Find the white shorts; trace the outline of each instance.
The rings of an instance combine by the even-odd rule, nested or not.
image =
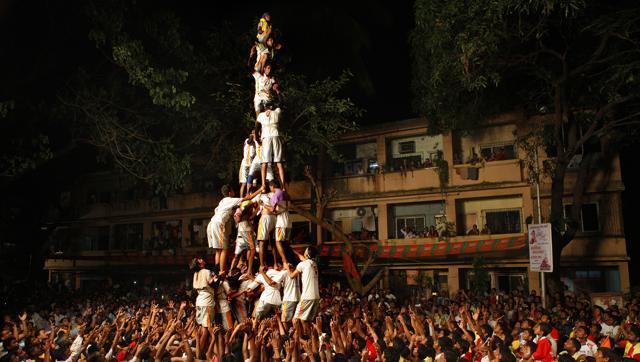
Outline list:
[[[204,327],[212,327],[214,323],[215,319],[215,306],[196,306],[196,323]]]
[[[248,175],[249,175],[250,167],[247,167],[241,166],[239,170],[239,183],[242,184],[246,183]]]
[[[317,300],[301,300],[298,304],[296,309],[295,318],[300,319],[304,321],[309,321],[314,319],[317,313],[320,304],[320,300],[316,299]]]
[[[255,178],[253,179],[257,179],[260,177],[261,173],[261,163],[257,162],[259,163],[253,162],[255,163],[252,163],[248,173],[248,175],[250,175]],[[273,180],[274,178],[273,170],[271,165],[267,166],[266,176],[266,180]]]
[[[298,302],[296,301],[283,301],[283,303],[281,306],[281,321],[284,322],[289,322],[293,319],[296,309]]]
[[[265,98],[259,97],[254,97],[254,108],[256,113],[260,112],[260,106],[261,104],[265,104],[270,100]],[[259,56],[258,57],[259,59]]]
[[[280,242],[281,241],[285,241],[289,240],[290,235],[291,231],[291,228],[288,228],[276,227],[275,231],[276,233],[275,240]]]
[[[271,214],[266,215],[262,215],[259,221],[257,237],[257,240],[269,240],[270,235],[273,231],[275,227],[275,223],[276,219],[275,215]]]
[[[262,139],[262,143],[261,160],[262,163],[279,163],[285,161],[284,157],[283,148],[281,140],[279,136],[273,137],[266,137]]]
[[[222,325],[224,330],[227,331],[231,329],[233,329],[234,325],[233,318],[231,310],[230,310],[226,312],[217,313],[219,316]]]
[[[226,227],[225,223],[220,222],[212,219],[209,223],[207,227],[207,232],[208,244],[210,248],[217,249],[227,249],[229,245],[229,240],[230,228]]]
[[[253,231],[244,231],[238,230],[237,239],[236,237],[235,255],[239,255],[245,250],[253,248],[255,249],[255,236]]]
[[[267,303],[261,300],[258,300],[256,304],[255,309],[253,315],[254,317],[261,318],[266,316],[270,314],[271,312],[276,310],[278,306],[273,304]]]

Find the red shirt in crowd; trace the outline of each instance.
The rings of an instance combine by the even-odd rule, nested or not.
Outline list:
[[[551,343],[547,337],[541,337],[538,341],[536,351],[533,353],[532,358],[537,361],[548,362],[553,362],[554,360]]]

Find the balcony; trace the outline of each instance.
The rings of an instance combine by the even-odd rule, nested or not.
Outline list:
[[[219,198],[210,193],[197,193],[179,194],[170,196],[163,202],[158,198],[139,200],[116,202],[110,204],[102,203],[97,203],[89,205],[81,212],[80,219],[106,218],[107,217],[133,215],[145,213],[145,214],[163,211],[209,209],[213,210]]]
[[[358,258],[365,258],[371,252],[375,252],[378,260],[398,260],[425,261],[442,259],[465,258],[487,255],[496,255],[526,256],[526,233],[510,234],[461,236],[446,238],[434,238],[396,239],[361,241],[352,241]],[[326,242],[321,246],[320,256],[332,258],[339,258],[345,253],[345,245],[340,242]],[[303,245],[297,246],[293,247],[302,249]]]
[[[438,176],[435,168],[422,168],[413,170],[348,176],[343,176],[331,178],[326,181],[326,187],[337,190],[337,196],[340,197],[360,195],[364,196],[373,193],[385,193],[403,191],[434,189],[439,188]]]
[[[484,183],[523,182],[524,179],[520,160],[516,159],[510,160],[490,161],[473,165],[469,164],[465,164],[453,165],[452,174],[450,185],[454,186],[467,186],[476,185]]]
[[[44,270],[69,270],[100,269],[108,267],[117,268],[128,267],[153,267],[176,266],[184,268],[193,257],[198,256],[200,257],[206,253],[207,247],[190,247],[188,248],[180,248],[173,252],[168,250],[164,250],[154,255],[148,251],[135,250],[125,251],[102,251],[80,252],[72,254],[52,255],[45,259]],[[209,262],[213,263],[213,255],[207,255]]]

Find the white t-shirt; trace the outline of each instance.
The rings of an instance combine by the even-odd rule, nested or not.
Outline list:
[[[614,338],[618,335],[619,328],[620,327],[616,325],[612,326],[607,324],[603,322],[601,325],[602,328],[601,333],[606,336]]]
[[[230,291],[230,287],[228,281],[225,280],[220,284],[216,290],[216,299],[218,303],[219,311],[221,313],[225,313],[231,311],[227,298],[227,296]]]
[[[585,344],[582,344],[580,349],[579,352],[580,353],[588,357],[595,357],[595,353],[597,352],[598,346],[592,341],[588,339],[587,339]]]
[[[243,152],[242,167],[250,167],[252,161],[256,154],[256,148],[255,141],[251,142],[248,138],[244,141]]]
[[[255,97],[260,99],[269,100],[272,87],[275,83],[275,80],[269,76],[263,75],[258,72],[253,72],[253,76],[255,79]]]
[[[270,110],[260,113],[257,118],[257,122],[261,123],[262,127],[261,139],[264,139],[268,137],[275,137],[279,136],[278,129],[278,125],[280,113],[281,111],[279,107],[274,110]]]
[[[302,287],[301,300],[315,300],[320,299],[319,289],[318,282],[318,271],[316,263],[311,260],[312,259],[308,259],[301,262],[297,264],[296,270],[300,271],[301,275]]]
[[[213,215],[212,220],[222,223],[226,223],[231,217],[233,213],[233,209],[241,204],[241,202],[244,200],[241,198],[224,197],[219,203],[214,212],[214,217]]]
[[[260,300],[266,303],[277,305],[281,305],[282,303],[280,292],[279,290],[281,285],[282,277],[281,273],[273,269],[269,269],[266,273],[276,284],[272,286],[266,281],[262,274],[259,273],[256,277],[255,281],[263,285],[264,286],[264,290],[260,296]]]
[[[243,280],[240,284],[238,291],[241,292],[249,291],[255,288],[258,285],[252,280]],[[245,293],[240,293],[236,298],[236,299],[241,301],[242,303],[247,302],[247,297]]]
[[[300,301],[300,292],[298,288],[297,282],[297,278],[290,278],[287,270],[282,270],[283,290],[283,301],[289,302],[290,301]]]
[[[264,214],[265,215],[270,214],[269,211],[264,208],[264,205],[268,205],[271,206],[270,204],[270,200],[272,193],[273,192],[270,192],[266,194],[262,194],[258,195],[259,200],[263,201],[262,202],[259,213],[262,215]]]
[[[215,297],[213,293],[211,288],[200,288],[197,290],[198,294],[195,305],[198,307],[213,306],[215,305]],[[207,284],[211,283],[213,281],[213,277],[210,271],[206,269],[202,269],[194,274],[194,283],[196,278],[196,274],[200,274],[197,276],[200,278],[205,278],[202,280],[206,280]]]

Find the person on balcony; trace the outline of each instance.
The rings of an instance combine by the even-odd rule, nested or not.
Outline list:
[[[491,234],[491,230],[489,228],[487,224],[485,224],[483,228],[480,232],[480,234],[485,235],[489,235]]]
[[[467,233],[467,235],[480,235],[480,230],[479,232],[477,224],[473,224],[472,229],[470,229]]]

